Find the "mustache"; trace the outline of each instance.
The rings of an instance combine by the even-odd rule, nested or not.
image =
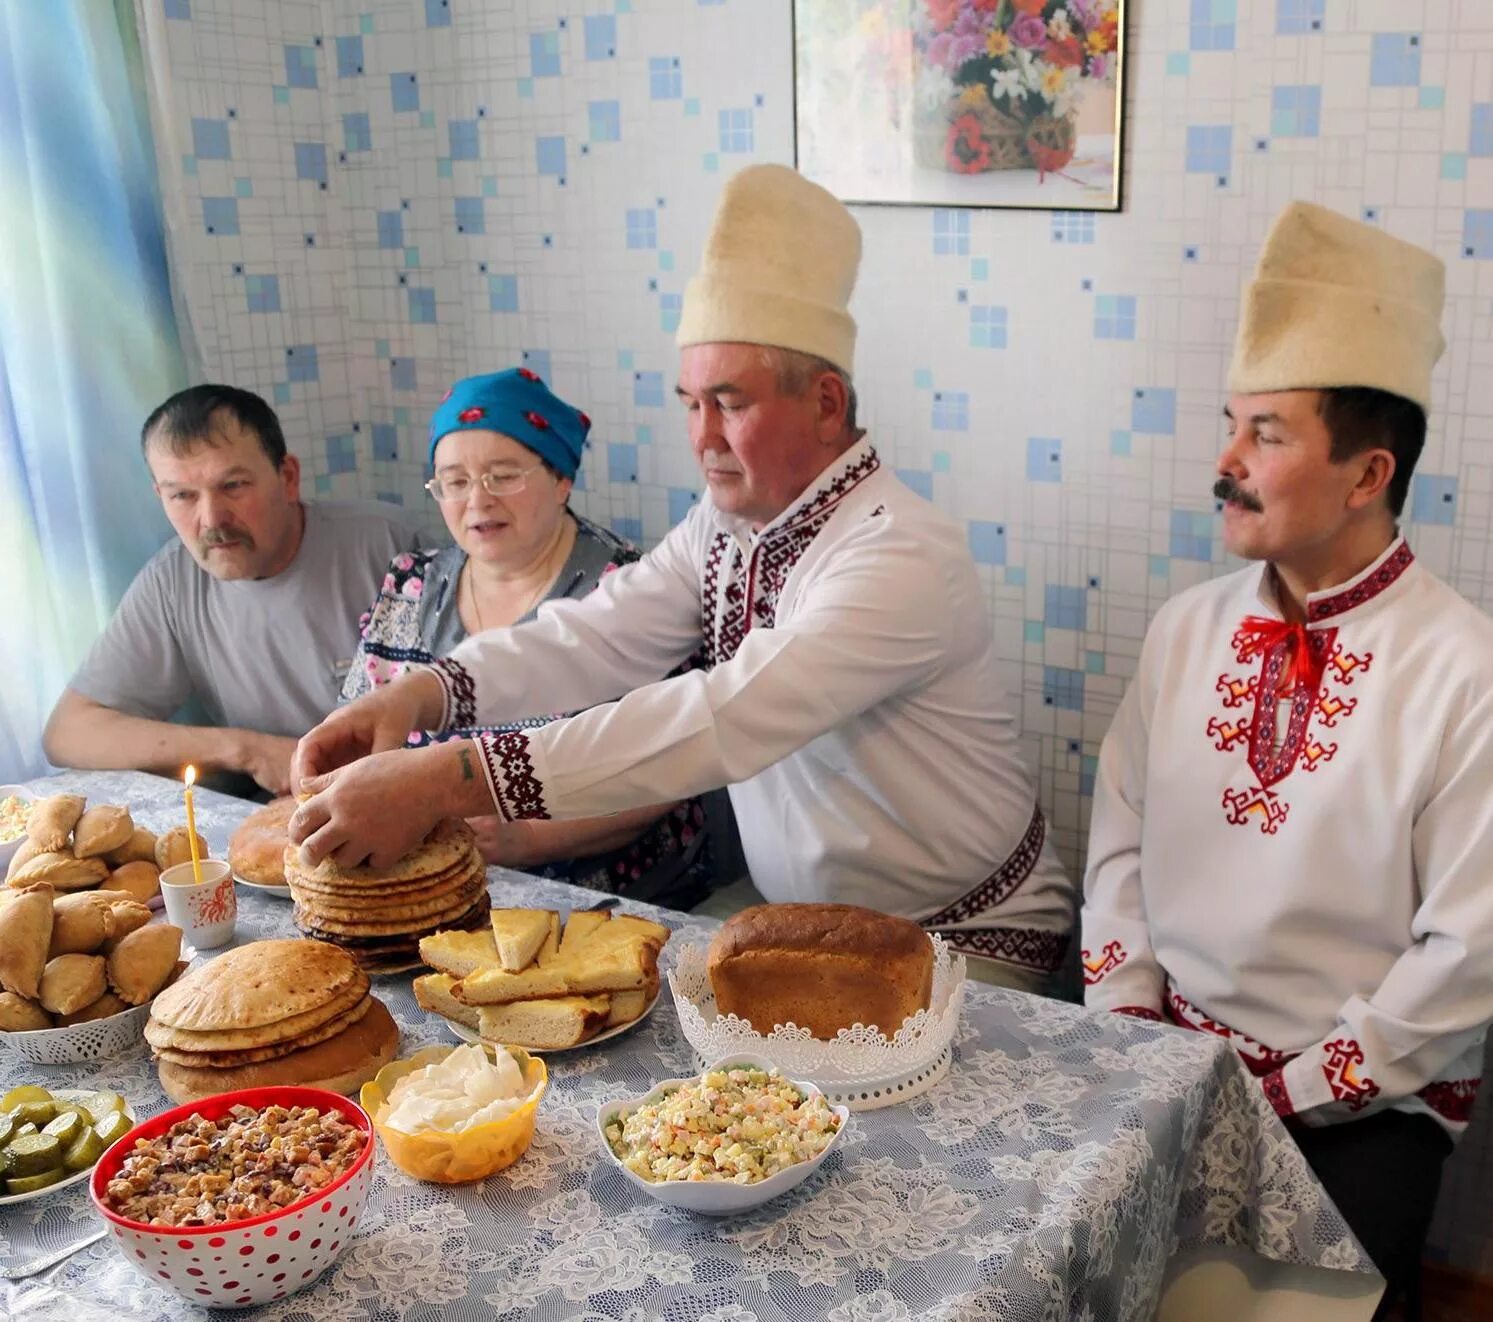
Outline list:
[[[718,452],[711,450],[703,450],[701,456],[701,464],[705,472],[718,471],[724,473],[742,473],[741,467],[723,458]]]
[[[1215,499],[1239,506],[1249,511],[1258,513],[1263,511],[1263,504],[1256,495],[1243,489],[1232,477],[1225,475],[1214,483],[1212,493]]]
[[[242,545],[252,551],[255,545],[252,535],[241,531],[212,528],[205,531],[198,540],[199,549],[204,551],[212,548],[233,545]]]

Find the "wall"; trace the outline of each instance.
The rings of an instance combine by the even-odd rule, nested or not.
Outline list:
[[[1130,5],[1123,214],[864,209],[858,380],[871,433],[908,482],[966,522],[1042,795],[1065,859],[1077,863],[1099,740],[1130,675],[1149,616],[1170,594],[1226,569],[1209,489],[1238,293],[1272,216],[1291,198],[1313,199],[1434,249],[1447,261],[1449,349],[1436,374],[1431,438],[1412,492],[1408,532],[1421,559],[1478,603],[1493,604],[1493,326],[1493,6],[1481,0],[1148,0]],[[690,506],[698,486],[672,396],[672,330],[722,179],[750,160],[792,161],[790,6],[786,0],[260,0],[141,0],[156,77],[157,132],[183,293],[209,373],[265,391],[280,410],[317,493],[420,502],[427,413],[451,378],[525,362],[596,419],[579,508],[639,540],[653,542]]]

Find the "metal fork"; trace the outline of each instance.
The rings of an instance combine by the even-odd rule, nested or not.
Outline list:
[[[110,1231],[105,1227],[63,1249],[58,1250],[20,1265],[0,1267],[0,1280],[11,1281],[23,1279],[39,1273],[63,1261],[75,1253],[105,1237]]]

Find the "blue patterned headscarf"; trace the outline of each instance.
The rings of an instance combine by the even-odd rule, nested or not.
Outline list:
[[[588,416],[554,395],[535,372],[520,368],[465,378],[452,386],[435,410],[431,420],[428,460],[433,466],[436,447],[443,437],[458,430],[489,430],[511,437],[537,454],[564,478],[574,479],[591,424]]]

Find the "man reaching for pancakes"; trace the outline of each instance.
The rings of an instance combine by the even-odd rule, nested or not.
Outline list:
[[[847,308],[861,252],[859,228],[838,200],[783,166],[752,166],[727,184],[699,272],[685,291],[678,390],[709,493],[652,553],[610,575],[586,598],[545,603],[535,620],[468,638],[448,655],[341,708],[300,742],[291,775],[310,794],[289,829],[310,860],[391,862],[445,815],[562,819],[614,813],[729,786],[752,880],[768,900],[841,900],[908,917],[942,934],[990,979],[1034,991],[1051,990],[1069,940],[1074,890],[1054,856],[996,673],[992,629],[962,529],[900,483],[856,424],[851,376],[855,328]],[[557,710],[581,714],[539,727],[402,751],[409,730],[494,725]],[[664,679],[703,645],[706,667]]]

